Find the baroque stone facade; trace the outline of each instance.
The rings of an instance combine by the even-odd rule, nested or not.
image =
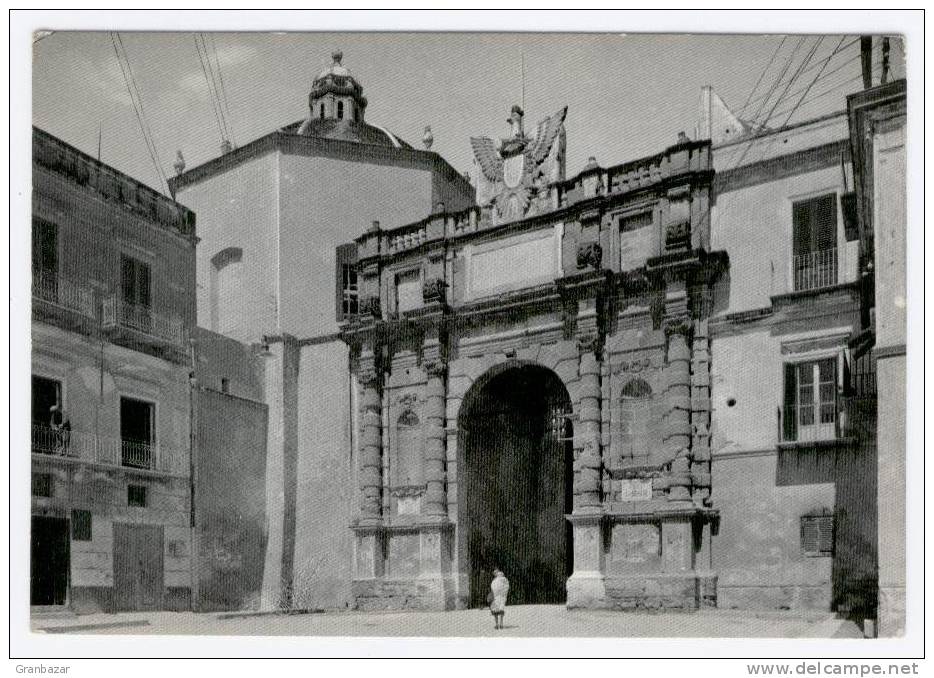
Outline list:
[[[459,213],[437,213],[420,222],[387,232],[374,228],[356,240],[361,307],[373,310],[345,320],[340,334],[351,348],[351,369],[359,385],[358,512],[352,528],[356,536],[353,593],[356,607],[448,609],[476,604],[485,593],[480,575],[496,564],[510,563],[524,602],[566,601],[568,607],[687,608],[716,604],[716,575],[711,571],[710,538],[718,523],[710,476],[710,391],[707,323],[712,286],[728,266],[725,255],[709,249],[709,194],[712,177],[709,142],[682,142],[657,155],[604,170],[595,164],[573,179],[551,183],[539,198],[549,208],[508,222],[494,202]],[[422,284],[422,305],[401,304],[413,279]]]

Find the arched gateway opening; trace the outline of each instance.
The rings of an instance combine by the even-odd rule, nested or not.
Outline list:
[[[571,513],[573,496],[573,460],[571,424],[567,416],[571,411],[571,400],[561,380],[551,371],[538,365],[518,364],[505,367],[474,384],[464,401],[458,418],[461,482],[462,493],[458,513],[462,557],[467,557],[461,571],[469,572],[469,606],[484,606],[494,567],[502,569],[510,581],[510,603],[560,603],[566,601],[566,582],[572,571],[572,532],[564,514]]]

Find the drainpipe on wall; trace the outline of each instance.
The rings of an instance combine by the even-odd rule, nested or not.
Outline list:
[[[196,491],[197,469],[196,463],[197,449],[197,428],[198,424],[197,413],[197,394],[199,386],[195,371],[196,367],[195,340],[190,338],[189,343],[190,364],[189,387],[189,402],[190,406],[189,419],[190,433],[189,466],[190,514],[191,544],[190,568],[191,574],[191,611],[199,611],[200,555],[200,548],[196,526]]]

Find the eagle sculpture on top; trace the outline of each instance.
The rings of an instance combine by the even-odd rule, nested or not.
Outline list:
[[[530,206],[539,191],[554,182],[564,180],[565,121],[567,106],[553,115],[538,122],[535,139],[525,136],[523,125],[524,111],[518,106],[513,106],[507,122],[512,126],[512,137],[501,139],[498,145],[488,137],[472,137],[470,141],[479,170],[477,181],[477,200],[481,206],[492,205],[500,221],[510,221],[534,214],[536,210]]]

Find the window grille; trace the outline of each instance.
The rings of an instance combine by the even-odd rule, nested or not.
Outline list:
[[[48,473],[38,473],[32,475],[32,495],[39,497],[52,497],[52,476]]]

